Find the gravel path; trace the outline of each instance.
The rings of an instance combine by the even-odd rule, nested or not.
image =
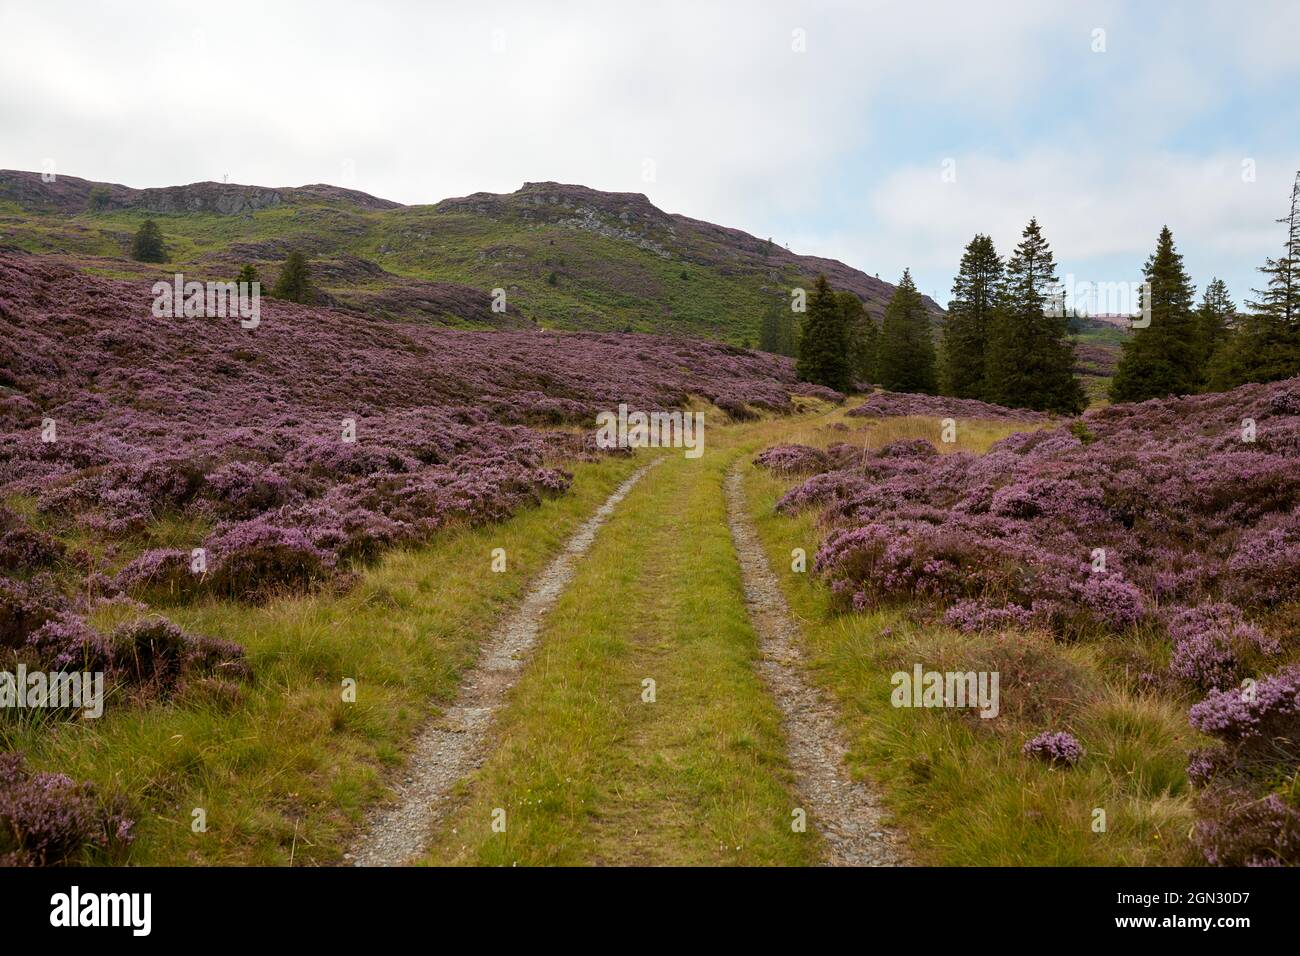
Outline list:
[[[877,797],[862,783],[851,779],[844,761],[847,751],[832,707],[804,677],[799,632],[745,506],[742,475],[734,470],[727,475],[725,485],[729,524],[742,569],[747,608],[759,638],[761,657],[757,668],[780,706],[791,765],[796,775],[797,789],[810,822],[824,836],[827,848],[825,864],[835,866],[903,866],[908,862],[899,837],[881,824],[884,815]]]
[[[527,655],[537,639],[541,622],[573,577],[576,560],[588,551],[597,532],[636,483],[661,459],[655,459],[629,476],[579,528],[532,585],[521,602],[483,646],[478,662],[463,682],[455,704],[428,724],[415,741],[404,781],[395,787],[398,804],[381,808],[370,821],[365,833],[345,859],[357,866],[393,866],[408,863],[426,849],[433,825],[441,813],[440,803],[454,783],[482,763],[488,751],[488,733],[493,716],[520,675]]]

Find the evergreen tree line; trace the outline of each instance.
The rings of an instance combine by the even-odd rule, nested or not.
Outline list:
[[[1074,372],[1074,346],[1069,336],[1069,319],[1055,298],[1059,286],[1053,253],[1035,218],[1030,220],[1012,254],[1004,263],[989,235],[977,234],[966,247],[954,283],[943,331],[940,365],[940,387],[943,394],[1001,404],[1074,415],[1086,406],[1084,391]]]
[[[1239,314],[1224,282],[1216,277],[1208,284],[1199,302],[1168,227],[1161,230],[1156,249],[1145,265],[1144,276],[1150,291],[1150,322],[1125,343],[1110,395],[1113,401],[1137,401],[1174,395],[1226,390],[1248,382],[1266,382],[1300,375],[1300,172],[1293,183],[1288,214],[1276,221],[1287,228],[1282,256],[1267,259],[1259,270],[1266,278],[1263,289],[1254,289],[1247,311]]]
[[[1125,344],[1108,396],[1115,402],[1132,402],[1173,395],[1226,390],[1248,382],[1264,382],[1300,375],[1300,176],[1296,175],[1288,214],[1277,221],[1287,227],[1283,256],[1266,260],[1260,271],[1267,279],[1245,314],[1238,312],[1224,280],[1213,278],[1198,301],[1169,227],[1163,227],[1142,272],[1146,284],[1138,298],[1144,321]],[[1031,248],[1041,237],[1032,221],[1018,250],[1004,268],[988,236],[976,236],[965,249],[944,329],[940,379],[943,393],[1006,404],[1071,412],[1073,391],[1061,371],[1074,365],[1063,325],[1050,315],[1037,322],[1028,307],[1033,301],[1029,285],[1055,286],[1050,257]],[[1053,370],[1050,381],[1041,380],[1045,364]]]
[[[1036,221],[1030,221],[1013,256],[1004,264],[988,236],[977,236],[966,249],[943,331],[943,353],[936,349],[932,315],[906,269],[877,327],[854,294],[832,292],[820,276],[808,304],[807,314],[797,333],[798,374],[805,380],[849,392],[854,386],[873,382],[890,391],[951,394],[1009,405],[1073,413],[1084,407],[1084,393],[1073,373],[1074,355],[1065,314],[1051,308],[1050,296],[1057,285],[1053,255]],[[765,342],[788,342],[789,333],[779,333],[783,318],[775,313],[764,322]]]
[[[808,299],[802,321],[798,321],[792,305],[779,298],[775,300],[765,314],[760,331],[760,349],[797,358],[796,369],[800,379],[846,392],[853,391],[860,385],[873,381],[876,374],[881,332],[858,296],[851,292],[832,290],[825,276],[820,274]]]
[[[818,276],[801,322],[785,302],[777,299],[765,315],[761,328],[760,349],[796,357],[800,379],[847,392],[875,383],[894,391],[935,392],[937,379],[935,351],[930,312],[906,269],[879,323],[867,312],[862,300],[853,292],[832,290],[824,274]]]
[[[906,270],[878,327],[853,293],[831,291],[824,276],[818,278],[801,323],[778,298],[763,319],[760,348],[797,357],[800,378],[845,392],[871,382],[893,391],[936,393],[1067,414],[1079,413],[1085,405],[1085,394],[1073,371],[1075,360],[1068,315],[1060,299],[1054,256],[1036,220],[1031,219],[1011,256],[1003,261],[988,235],[975,235],[964,251],[936,351],[930,315]],[[1143,269],[1144,285],[1138,306],[1149,319],[1125,343],[1110,392],[1111,401],[1122,402],[1229,389],[1248,382],[1265,382],[1300,375],[1300,172],[1291,191],[1289,212],[1277,221],[1286,228],[1282,256],[1267,259],[1259,271],[1266,277],[1244,313],[1238,311],[1223,280],[1214,277],[1198,300],[1169,228],[1164,226]]]

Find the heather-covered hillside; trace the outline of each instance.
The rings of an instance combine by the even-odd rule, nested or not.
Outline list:
[[[0,256],[0,331],[12,346],[0,359],[0,489],[32,499],[37,508],[112,538],[141,531],[161,516],[182,512],[213,526],[205,542],[212,552],[212,580],[237,593],[251,586],[252,575],[230,567],[235,555],[272,550],[297,556],[279,575],[295,581],[320,575],[346,556],[369,554],[393,542],[420,539],[448,520],[501,518],[538,494],[563,490],[567,478],[555,463],[588,450],[596,413],[625,403],[643,410],[679,407],[696,396],[739,418],[758,410],[789,411],[792,392],[830,394],[813,386],[796,386],[790,361],[711,343],[645,336],[453,331],[265,301],[259,327],[245,330],[237,319],[155,319],[148,285],[93,278],[36,257]],[[179,551],[145,555],[125,572],[137,584],[189,566]]]

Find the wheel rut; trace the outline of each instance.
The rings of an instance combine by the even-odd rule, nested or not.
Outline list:
[[[344,859],[356,866],[396,866],[408,863],[427,849],[433,827],[445,808],[445,798],[454,784],[481,764],[490,749],[489,734],[493,718],[521,674],[539,634],[541,622],[573,579],[576,563],[589,550],[599,529],[642,477],[662,459],[654,459],[629,476],[575,532],[529,588],[519,605],[505,618],[483,646],[477,663],[463,680],[455,701],[446,711],[428,723],[415,740],[404,779],[394,787],[398,802],[381,808],[370,819],[364,833]]]
[[[852,778],[844,761],[848,750],[839,727],[834,708],[805,677],[798,626],[791,613],[745,505],[742,473],[733,468],[724,479],[728,520],[742,571],[747,609],[759,640],[761,656],[757,668],[780,708],[790,763],[796,775],[796,788],[810,822],[824,836],[826,848],[825,866],[895,866],[908,864],[900,837],[882,823],[885,815],[877,795],[863,783]]]

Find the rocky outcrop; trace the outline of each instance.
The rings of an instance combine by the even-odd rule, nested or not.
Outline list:
[[[295,202],[320,202],[371,209],[396,209],[400,204],[370,196],[362,192],[321,184],[300,187],[276,188],[212,182],[202,182],[182,186],[136,189],[116,184],[98,183],[71,176],[57,175],[47,183],[41,173],[0,169],[0,199],[11,201],[28,210],[72,214],[86,211],[132,209],[161,214],[194,213],[212,213],[222,215],[240,215]]]
[[[444,200],[435,207],[439,212],[461,212],[490,218],[560,225],[631,243],[658,256],[700,264],[731,275],[750,274],[762,281],[775,281],[792,270],[809,279],[823,272],[834,288],[855,292],[871,313],[880,316],[893,293],[894,285],[833,259],[795,254],[776,244],[735,229],[660,210],[642,193],[605,192],[578,185],[541,182],[524,184],[522,188],[510,194],[477,193],[461,198]],[[943,311],[932,299],[922,297],[936,315]]]

